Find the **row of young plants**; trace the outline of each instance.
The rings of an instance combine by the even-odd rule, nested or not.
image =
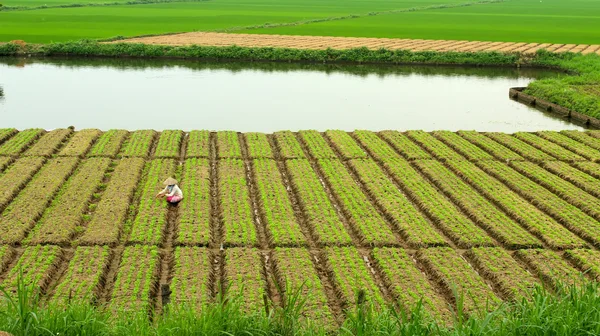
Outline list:
[[[356,139],[373,157],[377,161],[381,162],[390,158],[393,158],[398,156],[397,152],[381,138],[378,135],[378,134],[371,131],[360,130],[352,132]]]
[[[600,282],[600,252],[595,250],[585,249],[578,249],[574,250],[569,250],[565,252],[565,257],[572,261],[578,268],[588,275],[593,279]]]
[[[4,271],[9,265],[15,252],[14,251],[12,247],[8,245],[0,245],[0,273],[4,272]]]
[[[578,187],[595,196],[600,198],[600,179],[589,174],[588,175],[587,169],[581,169],[578,165],[572,166],[567,163],[559,161],[550,161],[542,163],[543,167],[563,179],[570,182]],[[591,162],[586,162],[593,169],[597,170],[598,175],[600,175],[600,166]]]
[[[121,150],[120,155],[124,157],[140,157],[145,158],[149,156],[152,145],[157,134],[157,132],[153,130],[139,130],[133,132],[128,139],[124,142]]]
[[[597,220],[600,220],[600,199],[594,197],[580,188],[566,180],[531,162],[514,162],[509,165],[516,170],[559,196],[566,201],[580,209]]]
[[[503,297],[509,300],[517,301],[527,297],[530,292],[539,284],[539,281],[526,270],[505,250],[501,248],[493,247],[491,248],[474,248],[468,251],[466,255],[477,269],[481,275],[492,281]]]
[[[500,160],[507,161],[521,161],[525,159],[516,152],[506,147],[500,143],[495,141],[491,138],[487,136],[482,133],[475,131],[458,131],[457,134],[461,136],[461,137],[478,146],[489,153],[490,153],[496,158]]]
[[[242,159],[242,152],[238,133],[233,131],[218,131],[217,134],[217,154],[218,158],[231,158]]]
[[[186,158],[210,158],[210,143],[211,139],[210,135],[210,131],[202,130],[194,130],[189,133],[188,141],[186,151]]]
[[[571,265],[556,252],[546,249],[530,249],[526,250],[520,250],[516,252],[516,256],[526,263],[532,269],[533,269],[537,276],[549,285],[555,287],[557,283],[570,284],[580,284],[583,280],[581,273]]]
[[[549,216],[498,180],[489,175],[484,171],[471,162],[465,161],[448,161],[446,164],[451,170],[476,189],[504,211],[510,217],[515,220],[533,234],[554,249],[562,249],[580,247],[585,246],[584,241],[579,238]]]
[[[600,150],[600,138],[592,136],[593,132],[583,132],[572,130],[561,130],[560,134],[564,135],[597,150]]]
[[[399,153],[404,157],[409,160],[428,159],[432,159],[432,156],[408,138],[406,134],[401,133],[397,131],[383,131],[378,134],[386,141]]]
[[[72,304],[88,304],[96,302],[100,299],[98,291],[104,280],[104,274],[109,263],[110,250],[108,246],[95,246],[91,247],[78,247],[75,251],[73,256],[69,262],[66,272],[61,278],[61,280],[51,297],[50,303],[59,305],[65,307]]]
[[[103,193],[99,202],[95,205],[93,214],[83,234],[76,242],[76,244],[91,245],[113,245],[118,242],[129,211],[135,190],[140,180],[145,163],[144,159],[140,158],[122,158],[112,173],[111,179]]]
[[[42,136],[46,132],[42,129],[27,129],[17,133],[9,139],[0,145],[0,155],[14,156],[18,155],[28,148],[29,146]],[[7,131],[6,135],[14,132]]]
[[[306,158],[305,154],[298,140],[294,134],[290,131],[281,131],[273,133],[273,137],[278,150],[279,154],[282,159],[302,159]]]
[[[257,232],[255,227],[252,207],[246,172],[245,162],[239,159],[223,159],[218,161],[218,186],[220,210],[224,233],[224,244],[236,246],[253,246],[258,244]]]
[[[536,133],[536,135],[542,138],[565,148],[588,160],[596,161],[600,160],[600,150],[590,147],[586,144],[571,138],[565,135],[558,132],[552,131],[541,131]],[[590,139],[599,140],[594,138],[590,137]]]
[[[38,293],[43,290],[45,290],[51,279],[51,275],[57,268],[61,262],[62,254],[60,247],[49,245],[38,245],[34,246],[26,247],[15,265],[9,271],[0,285],[11,297],[12,299],[16,299],[16,297],[19,280],[28,286],[30,286]]]
[[[212,212],[210,196],[211,196],[210,165],[209,160],[204,158],[189,158],[184,162],[182,180],[180,185],[185,191],[185,201],[179,204],[178,231],[176,243],[180,245],[200,245],[207,246],[211,240],[211,220]]]
[[[495,158],[480,148],[470,142],[466,140],[456,133],[448,131],[435,131],[430,134],[445,144],[453,149],[457,152],[461,154],[469,160],[473,161],[484,160],[491,160]]]
[[[313,130],[307,130],[298,132],[299,137],[303,141],[311,156],[315,159],[330,159],[337,158],[337,156],[320,132]]]
[[[306,239],[300,227],[287,191],[284,184],[276,162],[270,159],[256,159],[252,161],[255,182],[257,187],[258,197],[258,202],[263,214],[265,224],[270,234],[270,240],[276,246],[303,246],[307,244]]]
[[[362,241],[370,246],[397,245],[398,241],[391,229],[373,205],[343,164],[338,159],[322,159],[317,161],[319,167],[337,199],[344,213],[354,228],[358,233]]]
[[[15,160],[14,162],[9,168],[0,175],[0,209],[4,209],[5,206],[9,204],[18,193],[26,184],[38,170],[42,167],[46,160],[40,157],[26,157]]]
[[[579,162],[576,162],[572,163],[572,165],[582,171],[591,176],[595,177],[596,179],[600,179],[600,163],[596,163],[587,161],[583,161]]]
[[[100,136],[102,132],[97,129],[84,129],[75,133],[57,155],[62,156],[71,156],[82,157],[89,151],[93,144],[96,140]]]
[[[335,321],[333,313],[329,305],[324,287],[311,260],[312,258],[307,249],[277,247],[274,251],[275,264],[274,271],[279,281],[280,291],[283,292],[283,302],[289,302],[297,297],[303,302],[301,315],[307,318],[318,322],[323,325],[334,325]]]
[[[368,258],[362,256],[355,247],[327,247],[325,251],[328,262],[328,267],[333,281],[336,285],[338,297],[340,297],[345,308],[350,308],[358,304],[367,303],[379,309],[386,307],[386,302],[367,265]],[[357,289],[364,291],[363,295],[358,295]]]
[[[388,219],[400,231],[401,235],[410,246],[414,248],[430,246],[440,246],[447,245],[446,240],[437,232],[435,228],[385,174],[383,170],[372,160],[360,159],[355,160],[350,160],[349,163],[361,182],[365,187],[366,191],[381,209]]]
[[[38,172],[18,195],[4,210],[0,216],[0,243],[9,244],[19,243],[24,239],[26,234],[35,224],[53,198],[55,194],[63,184],[67,178],[73,171],[79,162],[78,158],[70,157],[68,158],[58,158],[50,159],[44,167]]]
[[[175,159],[180,157],[180,149],[184,136],[184,132],[180,130],[165,130],[162,131],[158,140],[154,155],[155,158],[175,158]]]
[[[66,141],[73,131],[73,130],[69,128],[67,129],[56,129],[45,134],[32,146],[22,155],[26,156],[49,156],[55,153],[58,148]]]
[[[493,140],[515,152],[522,156],[524,158],[535,162],[556,160],[555,158],[544,152],[534,147],[512,135],[503,133],[492,132],[488,133],[483,133],[487,136]]]
[[[136,245],[126,247],[123,253],[112,292],[110,303],[110,309],[117,314],[126,313],[144,315],[152,309],[153,305],[152,295],[157,290],[157,285],[156,280],[158,276],[160,261],[158,248],[154,246],[144,246]]]
[[[260,133],[250,132],[252,133],[245,133],[244,135],[248,151],[249,158],[253,159],[266,158],[273,158],[273,152],[269,142],[266,134]]]
[[[2,172],[14,161],[12,157],[3,156],[5,157],[0,157],[0,172]]]
[[[532,133],[524,132],[516,132],[513,136],[518,139],[548,154],[556,159],[563,161],[578,161],[585,160],[585,158],[553,142],[547,140]]]
[[[511,188],[522,195],[541,209],[556,219],[562,224],[572,231],[596,245],[600,246],[600,223],[577,208],[565,201],[555,194],[516,171],[503,163],[488,161],[482,161],[478,163],[481,168],[503,182]]]
[[[342,158],[348,160],[348,159],[367,158],[367,155],[362,149],[352,138],[348,133],[340,130],[329,130],[325,132],[327,137],[340,154]]]
[[[455,292],[462,298],[462,302],[454,302],[456,306],[457,312],[474,313],[484,310],[490,310],[496,308],[501,301],[492,290],[489,286],[467,262],[454,249],[445,247],[438,247],[420,250],[417,253],[419,260],[425,264],[432,273],[435,279],[444,289],[448,296],[456,298]]]
[[[14,128],[0,128],[0,144],[1,144],[13,136],[18,133],[18,130]]]
[[[416,167],[424,174],[443,192],[456,204],[472,219],[477,223],[484,228],[495,238],[506,247],[512,249],[532,247],[542,247],[541,242],[524,229],[517,223],[510,218],[503,212],[497,208],[483,196],[446,168],[442,163],[432,160],[415,161]]]
[[[61,189],[36,225],[34,229],[25,241],[29,244],[66,244],[70,243],[73,235],[78,231],[83,230],[80,226],[84,218],[84,214],[88,207],[89,202],[101,183],[110,164],[111,160],[107,158],[92,158],[84,161],[73,175]]]
[[[129,131],[113,129],[102,134],[95,143],[88,155],[90,157],[116,157],[120,150],[122,145],[129,135]]]
[[[306,218],[319,244],[324,245],[343,245],[352,244],[352,240],[349,234],[346,230],[324,188],[318,176],[312,168],[310,162],[304,159],[294,159],[285,161],[286,170],[289,174],[292,186],[297,195],[302,211]]]
[[[240,295],[242,299],[241,306],[243,312],[250,313],[260,312],[264,309],[265,299],[267,295],[263,261],[263,257],[259,250],[254,248],[230,248],[225,250],[225,261],[226,287],[229,295],[234,296]]]
[[[167,220],[167,205],[164,199],[157,199],[156,195],[158,191],[157,186],[162,186],[164,180],[170,176],[174,176],[176,171],[176,161],[172,159],[156,159],[147,163],[147,167],[148,171],[145,183],[142,188],[137,214],[132,224],[132,229],[127,242],[137,244],[150,244],[157,245],[162,241],[163,233]]]
[[[214,283],[212,280],[214,279],[212,261],[214,257],[208,248],[201,247],[177,247],[175,251],[175,257],[173,271],[173,276],[170,287],[171,291],[170,301],[172,305],[185,305],[189,308],[194,309],[198,312],[212,299],[212,294]]]
[[[407,131],[406,135],[424,148],[431,153],[438,159],[442,161],[451,160],[465,160],[465,158],[447,146],[439,140],[435,138],[432,134],[422,131]]]
[[[375,248],[372,253],[372,258],[376,263],[380,270],[384,280],[392,291],[393,298],[400,303],[402,309],[407,312],[418,304],[421,304],[425,312],[432,315],[438,320],[448,322],[452,317],[452,313],[444,298],[439,294],[431,284],[426,276],[418,267],[412,256],[407,253],[405,249],[384,247],[385,248]]]

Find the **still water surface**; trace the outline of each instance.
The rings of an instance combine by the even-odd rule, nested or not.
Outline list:
[[[520,131],[577,129],[581,127],[508,99],[508,88],[518,86],[525,86],[534,79],[555,76],[559,74],[542,70],[523,70],[499,68],[392,66],[360,66],[253,63],[209,63],[201,61],[53,59],[43,60],[0,58],[0,84],[5,94],[0,100],[0,126],[21,129],[35,127],[50,129],[61,127],[112,129],[197,129],[269,132],[280,130],[326,129],[411,130],[467,130],[511,132]]]

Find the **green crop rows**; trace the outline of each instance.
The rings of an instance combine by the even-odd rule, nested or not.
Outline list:
[[[21,271],[24,280],[43,296],[43,304],[91,304],[108,308],[110,313],[140,314],[153,319],[171,305],[197,312],[229,295],[242,294],[239,303],[246,312],[262,313],[295,297],[307,302],[299,315],[329,326],[340,322],[363,300],[378,309],[389,305],[407,311],[420,301],[426,313],[449,323],[458,308],[470,315],[481,309],[492,309],[501,302],[527,299],[531,289],[539,285],[554,289],[557,281],[576,284],[600,279],[600,256],[595,248],[600,246],[600,163],[596,162],[594,132],[549,132],[508,134],[467,132],[284,131],[272,134],[198,131],[111,131],[59,129],[54,131],[0,129],[0,148],[9,148],[0,160],[0,285],[14,294]],[[156,197],[168,175],[178,179],[185,198],[175,207]]]

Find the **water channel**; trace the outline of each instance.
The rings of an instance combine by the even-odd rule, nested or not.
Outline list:
[[[468,130],[509,132],[546,130],[583,129],[577,125],[508,99],[509,87],[525,86],[535,79],[561,75],[553,71],[534,69],[416,66],[328,65],[272,63],[231,63],[179,60],[102,59],[30,59],[0,58],[0,87],[4,90],[0,102],[0,127],[14,127],[20,129],[38,127],[49,129],[64,127],[111,129],[197,129],[265,132],[308,129],[374,130]]]

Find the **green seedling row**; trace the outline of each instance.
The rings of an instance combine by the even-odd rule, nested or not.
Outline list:
[[[302,314],[312,320],[320,321],[326,325],[334,322],[333,314],[329,306],[324,287],[311,260],[311,256],[306,249],[298,248],[278,248],[275,249],[274,255],[276,263],[275,272],[280,280],[281,289],[288,300],[294,299],[296,294],[299,300],[304,303]]]
[[[166,130],[162,131],[158,140],[155,152],[153,157],[160,158],[180,158],[180,149],[185,134],[179,130]]]
[[[13,162],[13,158],[11,157],[0,157],[0,173],[4,172],[5,169]]]
[[[512,189],[517,191],[540,208],[558,220],[573,232],[599,246],[600,246],[600,223],[577,208],[559,197],[545,188],[527,178],[505,164],[497,162],[480,162],[480,167],[490,174],[501,180]]]
[[[97,156],[106,157],[114,157],[118,154],[120,150],[122,145],[128,136],[129,132],[125,130],[118,130],[114,129],[106,132],[101,135],[96,142],[88,154],[88,156],[93,157]]]
[[[6,208],[0,216],[0,243],[8,244],[21,242],[25,237],[26,232],[33,226],[55,194],[78,164],[79,160],[72,157],[70,158],[57,158],[49,160],[47,164],[39,171],[19,194]]]
[[[418,255],[420,260],[425,263],[436,279],[445,289],[448,293],[452,295],[458,300],[463,300],[463,308],[466,313],[473,313],[483,310],[490,310],[496,308],[501,301],[488,285],[468,263],[453,249],[444,247],[419,250]]]
[[[241,299],[240,303],[243,311],[248,312],[260,312],[264,311],[264,299],[267,294],[266,290],[266,282],[263,275],[264,269],[262,257],[257,249],[249,248],[231,248],[225,250],[225,268],[228,292],[230,296],[236,296],[240,295]]]
[[[349,134],[346,132],[338,130],[329,130],[325,133],[333,145],[341,155],[343,159],[347,159],[366,158],[368,156]]]
[[[16,160],[4,173],[0,175],[0,209],[2,209],[10,202],[11,202],[18,193],[38,170],[42,167],[46,160],[40,157],[24,157]]]
[[[254,221],[250,195],[246,173],[246,168],[244,162],[238,159],[224,159],[219,161],[218,168],[218,185],[221,216],[224,228],[224,242],[226,245],[245,246],[252,246],[258,243],[256,230]]]
[[[197,247],[178,247],[175,251],[175,264],[173,270],[173,276],[170,288],[172,292],[171,297],[171,302],[185,306],[191,309],[201,310],[203,306],[210,302],[212,286],[211,282],[213,269],[212,264],[212,255],[207,248]]]
[[[281,131],[273,134],[281,158],[286,159],[301,159],[306,158],[301,146],[293,132],[287,131]]]
[[[233,131],[221,131],[217,133],[217,150],[218,158],[231,158],[242,159],[242,153],[238,133]]]
[[[578,141],[588,146],[597,150],[600,150],[600,138],[597,138],[590,136],[584,132],[577,131],[571,130],[562,130],[564,131],[560,131],[560,133],[570,138]]]
[[[18,133],[17,129],[13,128],[0,128],[0,144],[7,140],[13,136]]]
[[[69,263],[67,270],[51,298],[52,303],[65,306],[71,304],[87,304],[97,302],[98,296],[98,290],[104,280],[104,274],[107,268],[109,261],[110,251],[107,246],[96,246],[92,247],[78,247]]]
[[[66,144],[58,154],[60,156],[73,156],[82,157],[88,152],[95,141],[103,133],[97,129],[85,129],[75,133]]]
[[[46,132],[42,129],[28,129],[18,133],[5,142],[0,146],[0,155],[6,155],[10,156],[19,154],[25,150],[40,137]]]
[[[513,136],[548,154],[559,160],[572,161],[584,160],[583,157],[564,148],[552,142],[542,138],[534,134],[525,132],[517,132]]]
[[[536,133],[540,137],[563,147],[589,160],[595,161],[600,160],[600,150],[592,148],[581,142],[575,140],[565,135],[558,132],[552,131],[541,131]]]
[[[196,158],[190,158],[185,161],[183,168],[183,177],[180,185],[184,193],[185,201],[180,204],[180,215],[178,219],[178,233],[176,243],[182,245],[208,245],[211,239],[211,230],[210,225],[211,211],[210,190],[211,186],[210,175],[211,168],[208,159]]]
[[[375,281],[369,268],[364,258],[355,247],[327,247],[326,254],[329,264],[332,278],[340,292],[339,294],[347,309],[354,309],[357,303],[357,290],[363,290],[365,294],[365,302],[372,305],[377,308],[385,307],[386,303],[380,290]]]
[[[316,159],[326,159],[337,158],[337,156],[320,132],[313,130],[299,131],[298,133],[300,137],[306,146],[311,156]]]
[[[481,193],[491,200],[503,210],[512,218],[518,222],[530,232],[553,248],[561,249],[585,246],[584,242],[553,219],[538,209],[532,204],[502,183],[491,176],[470,162],[456,162],[447,162],[448,166],[459,176],[464,180],[467,181]]]
[[[538,183],[559,196],[571,204],[579,208],[589,215],[598,220],[600,219],[600,199],[594,197],[582,189],[571,183],[535,164],[528,162],[515,162],[510,165],[522,174],[527,176]]]
[[[600,180],[600,163],[590,162],[586,161],[582,161],[580,162],[574,162],[573,165],[574,166],[580,170]]]
[[[509,134],[501,133],[483,133],[487,136],[502,145],[517,153],[527,160],[538,161],[546,161],[555,160],[553,157],[521,140]]]
[[[313,170],[310,164],[307,160],[288,160],[285,164],[290,176],[293,187],[298,196],[299,202],[310,226],[313,229],[319,243],[327,245],[332,244],[336,245],[347,244],[351,244],[352,240],[347,232],[317,175]]]
[[[186,158],[210,158],[210,132],[206,130],[196,130],[190,132],[186,151]]]
[[[26,247],[15,265],[9,271],[4,280],[0,285],[10,295],[16,295],[18,284],[19,278],[25,286],[28,286],[37,292],[41,290],[48,285],[53,273],[61,262],[62,253],[60,247],[49,245],[38,245],[36,246]]]
[[[588,130],[590,131],[586,131],[586,135],[587,134],[595,138],[596,138],[600,139],[600,131],[596,131]]]
[[[379,133],[382,138],[389,142],[392,147],[398,152],[402,154],[406,159],[410,160],[427,159],[431,159],[432,156],[409,139],[406,135],[396,131],[384,131]]]
[[[468,251],[467,255],[481,274],[492,281],[501,292],[503,296],[511,300],[519,300],[523,298],[527,298],[527,296],[535,286],[539,284],[538,280],[534,277],[517,262],[507,251],[500,248],[492,247],[494,248],[475,248]]]
[[[575,250],[569,250],[565,252],[565,256],[575,264],[576,264],[579,269],[589,276],[597,281],[600,281],[600,252],[595,250],[583,249],[577,249]]]
[[[78,227],[82,221],[84,213],[88,208],[89,202],[102,180],[105,172],[108,168],[111,162],[109,158],[92,158],[84,161],[74,175],[70,178],[38,222],[33,231],[26,240],[28,244],[67,244],[71,242],[72,237],[79,229]]]
[[[140,180],[145,163],[144,159],[140,158],[123,158],[119,162],[115,169],[109,182],[101,198],[83,235],[77,242],[78,244],[91,245],[113,245],[118,242],[132,202],[135,190]]]
[[[374,132],[361,130],[353,132],[354,136],[363,147],[367,149],[374,158],[379,161],[383,161],[388,159],[395,158],[399,156],[399,154]]]
[[[7,245],[0,245],[0,272],[2,272],[7,268],[14,253],[13,248]]]
[[[372,246],[390,245],[397,244],[397,240],[389,226],[381,216],[357,183],[339,160],[335,159],[333,160],[323,159],[318,161],[318,164],[328,182],[331,187],[333,193],[337,195],[338,199],[343,211],[364,242]]]
[[[414,162],[421,172],[422,172],[455,203],[458,204],[469,217],[478,223],[488,231],[494,237],[505,246],[512,249],[531,247],[541,247],[541,242],[524,229],[475,190],[468,185],[449,170],[440,162],[431,160],[424,160]]]
[[[485,160],[490,160],[494,159],[494,157],[475,145],[466,140],[456,133],[448,131],[438,131],[430,133],[435,137],[468,159],[472,161]],[[449,150],[444,149],[444,153]]]
[[[123,148],[121,152],[121,156],[126,157],[136,157],[145,158],[149,156],[152,144],[157,133],[152,130],[139,130],[132,133],[127,141],[123,144]]]
[[[248,149],[248,154],[251,159],[266,158],[274,158],[272,149],[266,134],[262,133],[245,133],[246,144]]]
[[[458,134],[470,142],[478,146],[486,151],[492,155],[497,159],[506,161],[507,160],[513,161],[514,160],[525,160],[522,156],[501,144],[495,141],[481,133],[474,131],[458,131]]]
[[[596,178],[593,176],[589,175],[581,170],[575,168],[567,163],[559,161],[550,161],[542,163],[542,166],[562,179],[570,182],[589,193],[597,197],[600,197],[600,179]],[[590,163],[589,167],[593,167],[593,163],[585,162],[586,164]],[[600,166],[596,165],[599,174],[600,172]]]
[[[422,131],[407,131],[407,136],[416,142],[435,156],[438,160],[465,160],[465,158],[459,154],[439,140],[435,138],[432,134]]]
[[[399,185],[401,185],[415,203],[435,221],[439,228],[459,246],[463,248],[467,248],[477,246],[488,246],[492,245],[492,241],[490,237],[470,219],[461,213],[459,209],[435,189],[435,187],[428,182],[410,165],[408,161],[400,159],[386,161],[384,165],[388,170]]]
[[[438,246],[447,245],[446,241],[426,219],[410,201],[386,175],[380,167],[372,160],[351,160],[349,163],[356,173],[359,179],[364,185],[367,191],[376,204],[378,204],[385,214],[399,231],[406,242],[412,247],[416,248],[430,246]]]
[[[386,280],[391,286],[394,296],[407,312],[421,302],[425,311],[435,317],[448,321],[452,315],[447,304],[442,296],[437,292],[429,281],[427,277],[417,266],[414,260],[404,249],[396,248],[375,248],[372,253],[374,261],[376,262]]]
[[[277,246],[301,246],[306,245],[306,241],[294,212],[292,204],[275,161],[268,159],[254,159],[253,163],[255,179],[257,187],[259,201],[259,205],[264,216],[264,220],[270,234],[272,243]]]
[[[150,311],[152,307],[152,301],[151,296],[156,289],[159,266],[160,262],[158,248],[153,246],[130,246],[125,248],[119,267],[111,296],[110,305],[111,310],[116,313],[144,313]]]
[[[156,198],[155,196],[160,189],[164,187],[163,181],[170,176],[174,175],[176,167],[176,161],[171,159],[156,159],[148,162],[148,174],[145,183],[141,192],[141,196],[137,214],[133,222],[131,233],[127,242],[141,244],[158,244],[162,241],[163,233],[166,224],[167,210],[167,204],[163,198]]]
[[[531,249],[518,251],[516,255],[529,265],[529,266],[542,280],[551,285],[555,285],[558,281],[564,284],[576,284],[581,282],[583,278],[580,272],[573,267],[556,252],[544,249]]]
[[[31,147],[22,155],[27,156],[49,156],[55,153],[58,148],[64,143],[66,139],[73,131],[70,129],[56,129],[45,134]]]

